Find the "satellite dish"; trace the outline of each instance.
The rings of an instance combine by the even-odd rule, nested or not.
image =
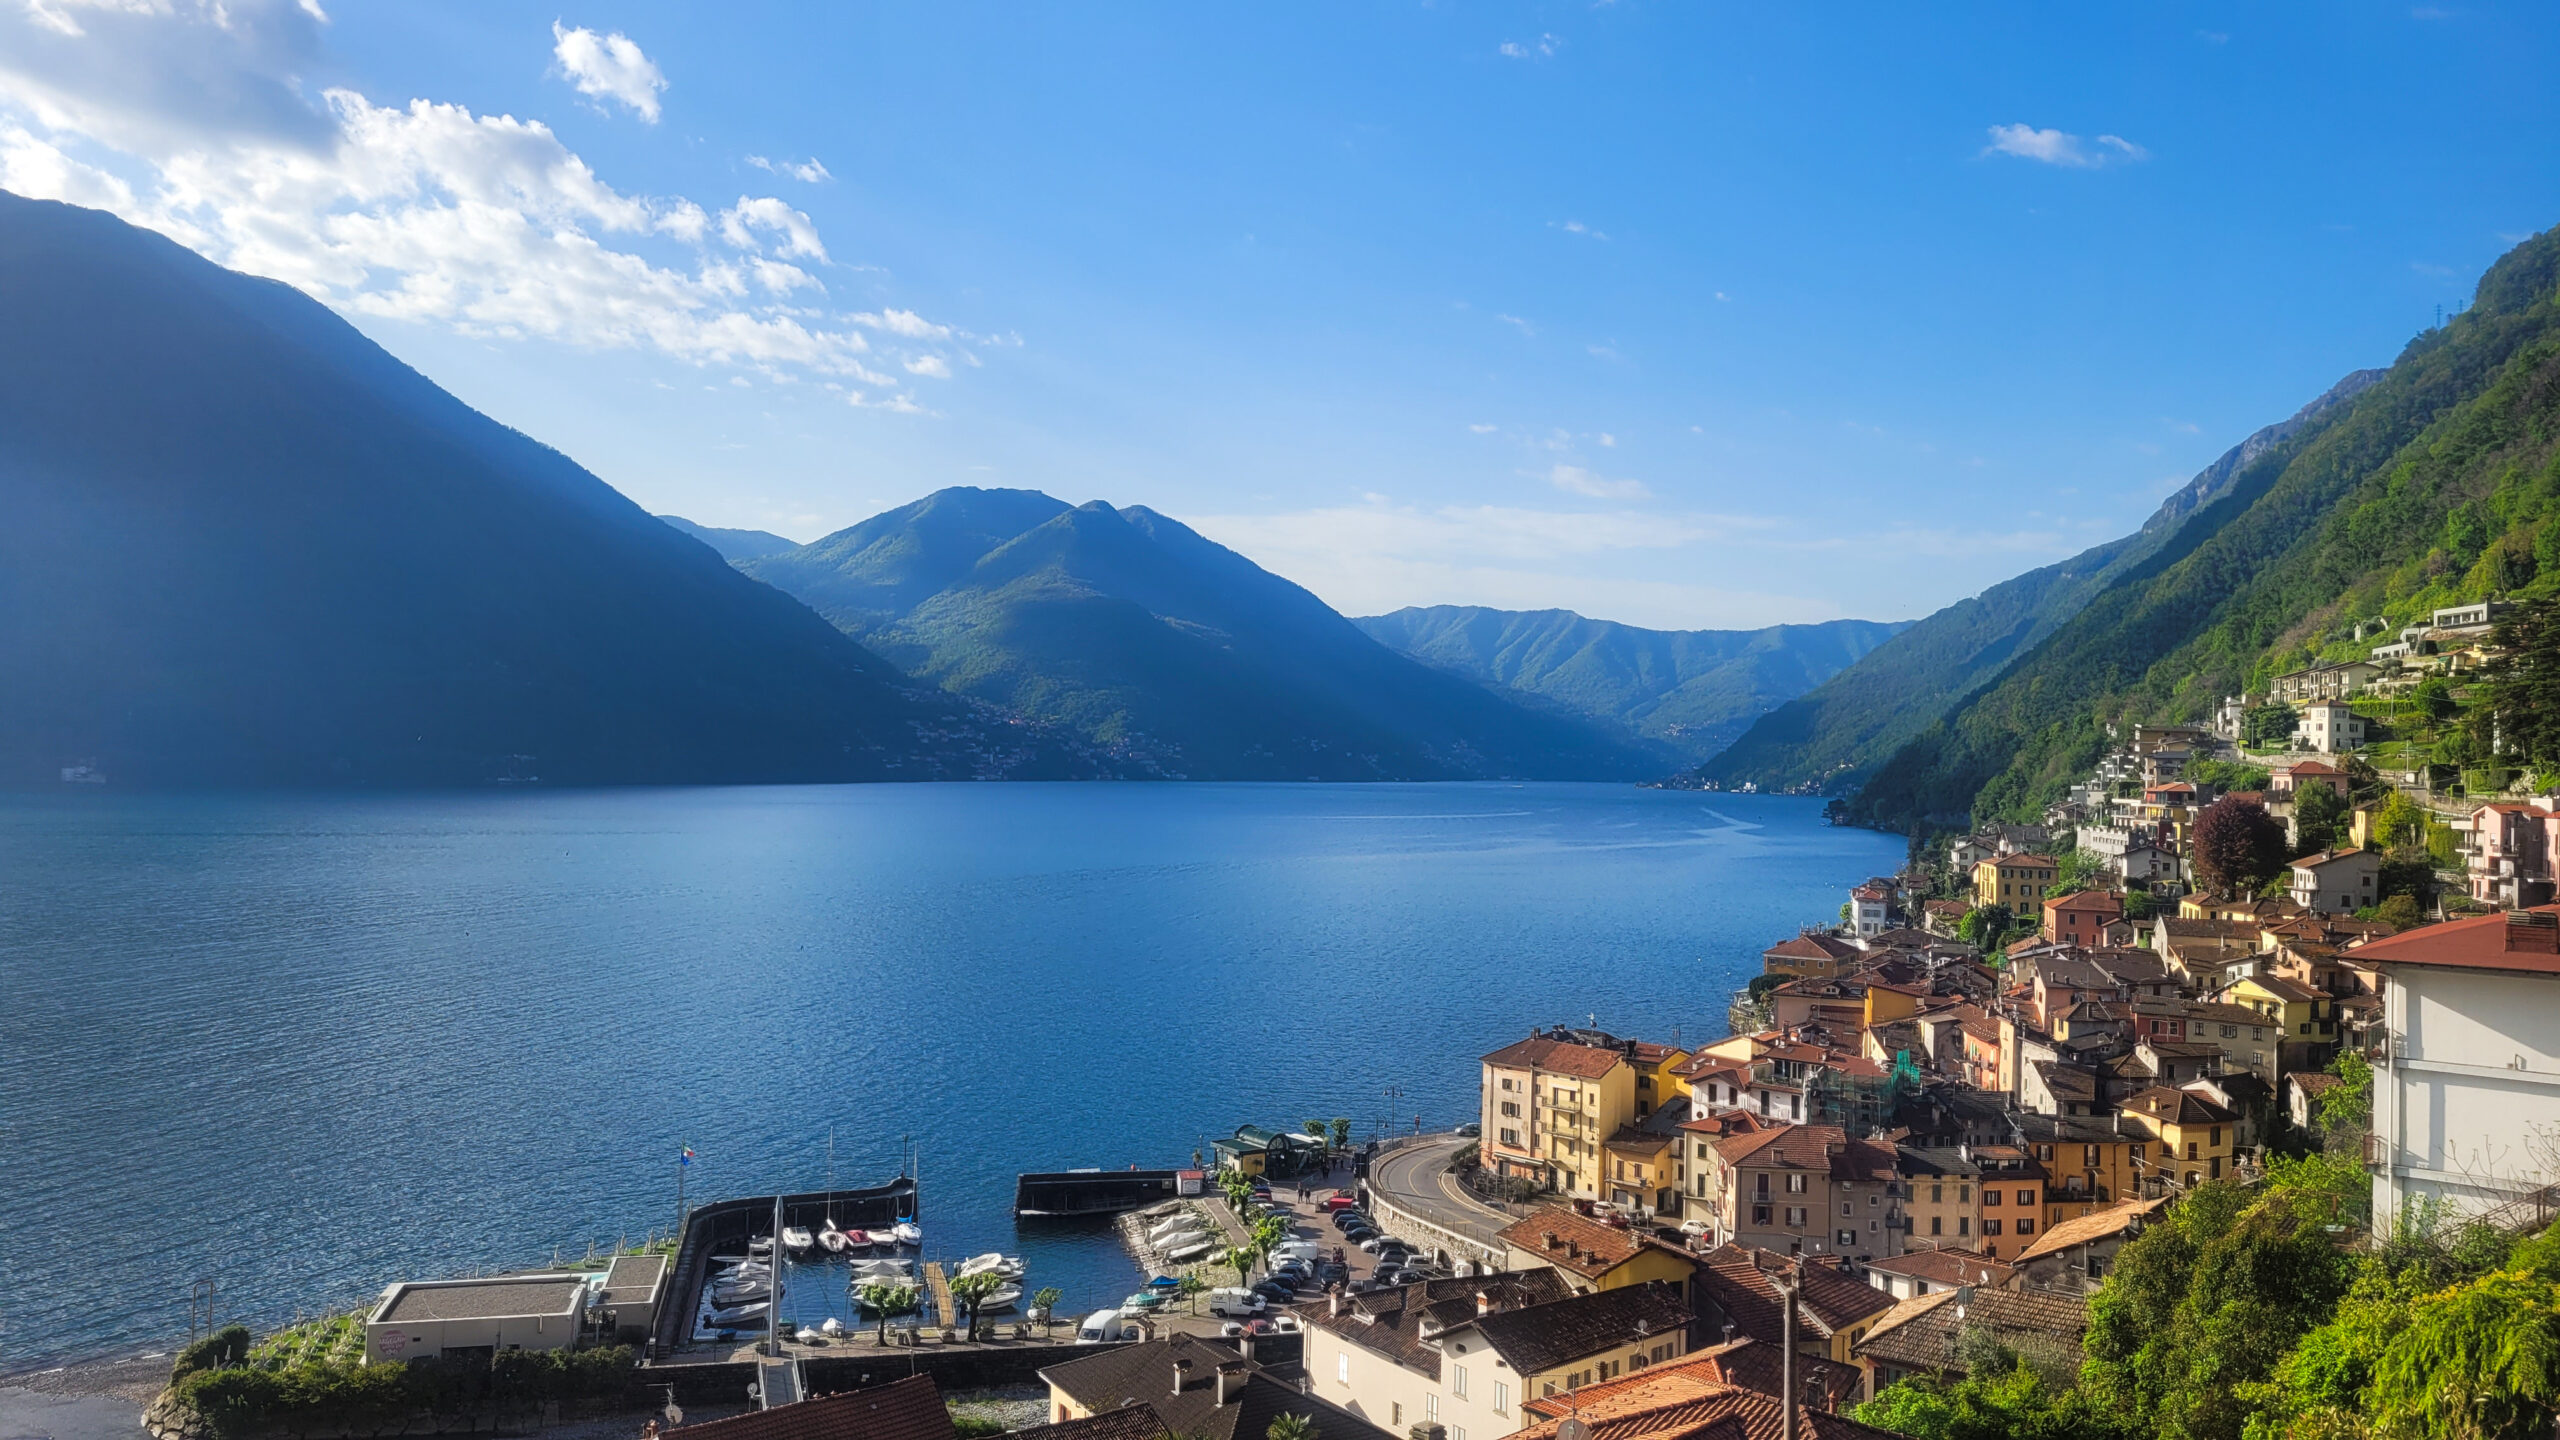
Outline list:
[[[1561,1422],[1556,1433],[1556,1440],[1590,1440],[1591,1432],[1589,1425],[1574,1416],[1570,1416]]]

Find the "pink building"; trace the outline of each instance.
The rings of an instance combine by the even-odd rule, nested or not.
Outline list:
[[[2553,855],[2560,852],[2560,816],[2539,804],[2501,802],[2478,806],[2471,815],[2475,845],[2468,864],[2471,895],[2476,900],[2512,909],[2549,904],[2554,896]]]

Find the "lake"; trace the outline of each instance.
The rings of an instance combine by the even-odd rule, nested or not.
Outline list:
[[[1771,942],[1835,914],[1847,884],[1899,866],[1900,839],[1823,824],[1818,801],[1573,784],[1350,786],[1094,784],[807,787],[396,795],[0,796],[0,1371],[166,1345],[185,1328],[190,1283],[213,1278],[224,1317],[262,1324],[360,1300],[391,1280],[532,1263],[674,1222],[677,1147],[691,1145],[694,1199],[812,1187],[852,1185],[884,1180],[914,1137],[930,1253],[1020,1252],[1071,1313],[1116,1300],[1140,1276],[1108,1239],[1014,1231],[1011,1178],[1020,1170],[1178,1165],[1239,1124],[1349,1115],[1363,1138],[1385,1123],[1443,1128],[1475,1117],[1478,1056],[1547,1023],[1586,1023],[1659,1039],[1721,1036],[1726,1003]]]

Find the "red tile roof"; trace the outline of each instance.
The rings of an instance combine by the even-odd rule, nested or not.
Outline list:
[[[930,1375],[912,1375],[878,1387],[838,1394],[678,1428],[668,1434],[696,1440],[954,1440],[957,1431]]]
[[[2514,922],[2508,914],[2501,913],[2416,928],[2362,945],[2352,952],[2357,962],[2382,966],[2432,966],[2526,973],[2560,974],[2560,954],[2515,947],[2544,940],[2554,932],[2541,922]],[[2560,906],[2545,906],[2519,913],[2560,918]],[[2518,932],[2535,932],[2510,935],[2510,925]]]
[[[1508,1068],[1532,1069],[1575,1076],[1579,1078],[1598,1078],[1627,1060],[1622,1052],[1533,1036],[1483,1057],[1483,1063]]]

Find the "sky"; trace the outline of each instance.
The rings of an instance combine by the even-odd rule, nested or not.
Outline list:
[[[1704,3],[1169,5],[360,4],[345,0],[0,0],[0,189],[110,208],[229,265],[296,284],[470,404],[562,450],[651,510],[808,540],[948,485],[1008,486],[1164,511],[1358,615],[1431,602],[1550,608],[1670,629],[1915,616],[2124,532],[2213,457],[2360,367],[2385,365],[2510,246],[2560,220],[2560,9],[2546,4],[1746,7]]]

